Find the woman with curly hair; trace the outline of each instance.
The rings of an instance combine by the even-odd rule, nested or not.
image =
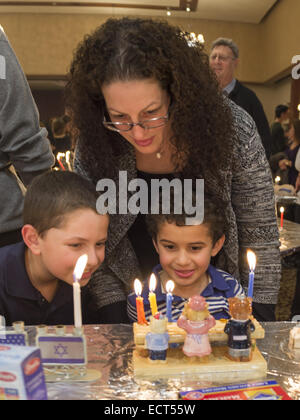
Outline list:
[[[277,224],[275,219],[273,190],[271,176],[263,147],[252,119],[244,111],[222,96],[217,83],[209,68],[208,57],[203,51],[203,47],[178,28],[162,22],[145,19],[109,19],[81,42],[76,51],[71,65],[66,93],[67,105],[78,137],[76,147],[75,170],[93,181],[95,186],[100,179],[107,178],[114,180],[118,186],[120,171],[126,171],[128,183],[137,178],[145,180],[149,186],[152,179],[204,179],[205,191],[222,203],[227,222],[225,247],[215,262],[216,266],[225,270],[241,280],[242,286],[247,286],[249,269],[245,260],[246,248],[250,247],[257,253],[258,259],[254,295],[254,312],[259,319],[274,319],[274,309],[277,299],[281,270]],[[149,273],[158,260],[146,229],[144,214],[111,214],[110,233],[107,245],[106,261],[95,275],[91,283],[103,314],[107,313],[107,322],[112,322],[111,316],[115,306],[120,322],[125,320],[126,297],[135,278]]]

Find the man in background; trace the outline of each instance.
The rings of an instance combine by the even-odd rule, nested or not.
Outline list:
[[[283,152],[287,149],[288,145],[288,141],[286,136],[284,132],[283,125],[284,122],[289,120],[289,107],[281,104],[275,107],[275,119],[271,126],[272,148],[272,155]]]
[[[225,95],[245,110],[251,115],[255,122],[268,158],[269,159],[271,152],[271,138],[269,125],[262,105],[254,92],[235,79],[234,75],[239,61],[239,50],[236,44],[231,39],[225,38],[217,38],[212,44],[210,58],[210,67],[215,73],[218,80],[219,84]]]

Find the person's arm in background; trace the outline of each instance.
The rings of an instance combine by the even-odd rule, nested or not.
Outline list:
[[[247,249],[251,248],[257,257],[257,265],[255,273],[253,304],[253,311],[255,316],[262,320],[275,320],[275,308],[279,292],[281,273],[281,261],[279,247],[279,235],[275,213],[275,206],[274,191],[270,169],[265,153],[253,120],[245,112],[238,111],[233,114],[238,134],[239,142],[236,146],[234,161],[234,169],[232,181],[232,202],[235,212],[238,228],[240,255],[240,274],[243,287],[248,285],[249,268],[245,257]]]
[[[1,28],[0,31],[0,50],[1,62],[0,85],[0,161],[3,166],[12,164],[25,185],[28,185],[35,176],[51,168],[54,164],[54,160],[49,141],[47,138],[47,130],[39,126],[39,114],[24,73],[8,40]]]

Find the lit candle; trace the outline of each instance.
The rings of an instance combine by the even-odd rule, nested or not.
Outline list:
[[[283,229],[284,212],[285,211],[284,207],[281,207],[280,209],[281,217],[280,228]]]
[[[172,304],[173,298],[172,293],[174,289],[174,282],[171,280],[169,280],[166,284],[167,297],[166,300],[167,310],[167,314],[168,322],[172,322]]]
[[[72,171],[72,168],[70,162],[70,151],[67,151],[66,154],[66,161],[68,168],[69,171]]]
[[[279,183],[281,180],[280,176],[277,176],[275,179],[275,184],[278,185],[279,185]]]
[[[60,159],[65,156],[64,153],[60,153],[60,151],[57,155],[57,160],[62,170],[65,171],[65,168],[63,164]]]
[[[150,277],[149,288],[149,295],[148,297],[150,304],[152,315],[153,317],[158,311],[156,299],[156,296],[154,292],[156,288],[156,278],[153,272]]]
[[[77,261],[73,274],[73,291],[74,313],[74,324],[76,328],[81,328],[82,326],[82,321],[81,298],[81,291],[79,282],[82,276],[86,266],[88,260],[88,256],[85,254],[80,257]]]
[[[147,321],[145,317],[144,308],[143,299],[141,296],[142,290],[142,286],[141,282],[137,279],[135,279],[134,284],[134,288],[136,296],[137,294],[136,300],[137,320],[138,324],[143,324],[148,325]]]
[[[256,256],[253,251],[249,250],[248,249],[247,255],[248,263],[250,270],[249,276],[248,291],[248,296],[249,298],[253,298],[254,279],[254,273],[256,265]]]

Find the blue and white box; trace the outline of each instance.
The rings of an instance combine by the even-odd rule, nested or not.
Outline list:
[[[42,363],[41,364],[40,350],[35,347],[27,347],[7,345],[0,345],[0,400],[47,400],[47,391]]]

